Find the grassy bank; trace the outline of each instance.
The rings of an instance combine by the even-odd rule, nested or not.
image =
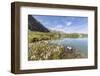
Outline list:
[[[28,53],[28,59],[31,60],[47,60],[51,59],[49,60],[54,59],[60,59],[60,54],[64,51],[64,47],[59,45],[57,45],[51,44],[53,45],[49,44],[48,45],[48,41],[38,41],[40,42],[31,43],[29,44]]]
[[[73,58],[72,59],[76,58],[80,58],[82,57],[81,54],[78,49],[72,47],[71,51],[69,48],[68,50],[66,45],[66,47],[62,45],[52,44],[49,43],[50,39],[51,40],[62,38],[79,38],[80,36],[80,34],[74,34],[76,33],[72,34],[68,34],[55,32],[35,32],[29,31],[28,34],[28,60],[46,60],[61,59],[69,59]]]
[[[28,42],[30,43],[39,41],[44,40],[52,40],[62,38],[81,38],[79,37],[83,38],[81,37],[87,37],[87,35],[85,34],[72,33],[68,34],[59,32],[35,32],[29,31],[28,34]]]
[[[70,50],[61,45],[51,44],[50,45],[48,41],[38,41],[40,42],[29,43],[28,52],[28,60],[47,60],[62,59],[68,59],[81,58],[81,54],[80,54],[79,50],[78,50],[74,48]]]

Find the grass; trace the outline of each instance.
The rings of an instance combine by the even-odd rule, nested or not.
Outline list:
[[[79,38],[80,36],[80,34],[76,33],[66,34],[67,33],[54,32],[35,32],[29,31],[28,34],[28,42],[30,43],[39,41],[44,40],[52,40],[62,38]],[[81,38],[83,37],[87,37],[87,35],[81,34]]]
[[[29,46],[28,50],[29,48],[28,53],[28,60],[45,60],[49,59],[47,60],[52,59],[60,59],[60,55],[64,50],[63,46],[57,45],[51,44],[53,45],[49,44],[47,43],[49,42],[43,41],[38,41],[40,42],[30,43]]]
[[[31,30],[28,34],[28,42],[30,43],[43,40],[48,40],[57,39],[58,37],[59,36],[54,33],[46,32],[31,32]]]
[[[49,44],[49,41],[52,40],[62,38],[77,38],[81,35],[77,34],[73,33],[75,34],[67,34],[55,32],[35,32],[29,31],[28,34],[28,60],[46,60],[61,59],[65,59],[76,58],[80,58],[80,56],[81,58],[80,53],[77,52],[77,49],[74,49],[70,54],[70,49],[69,52],[66,52],[63,45],[51,44]]]

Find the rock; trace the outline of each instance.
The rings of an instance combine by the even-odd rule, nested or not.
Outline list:
[[[70,59],[81,58],[81,54],[78,49],[72,47],[68,48],[70,46],[66,46],[64,49],[64,50],[61,55],[61,58],[64,59]]]
[[[72,47],[71,46],[67,46],[68,51],[69,50],[72,50]]]

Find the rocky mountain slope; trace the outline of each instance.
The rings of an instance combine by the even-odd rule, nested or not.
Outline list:
[[[45,27],[38,21],[33,17],[31,16],[33,15],[28,15],[28,29],[32,31],[45,32],[49,32],[49,30]]]

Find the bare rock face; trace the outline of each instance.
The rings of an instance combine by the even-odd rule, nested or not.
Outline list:
[[[45,27],[37,20],[31,15],[28,15],[28,29],[32,31],[45,32],[49,32],[49,30]]]

